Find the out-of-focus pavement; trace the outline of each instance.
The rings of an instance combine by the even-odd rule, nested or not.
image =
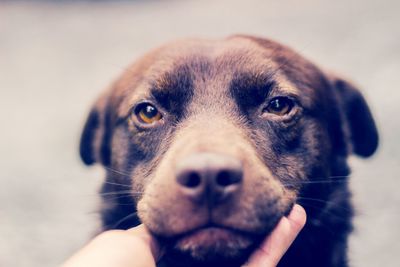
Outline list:
[[[400,87],[400,2],[395,0],[371,1],[354,0],[348,1],[287,0],[275,1],[258,0],[240,1],[221,0],[189,1],[154,1],[103,1],[81,2],[54,1],[0,2],[0,242],[0,266],[43,267],[56,266],[88,240],[98,227],[97,207],[99,202],[96,193],[102,180],[101,167],[87,168],[80,162],[77,151],[79,134],[88,109],[98,94],[134,59],[149,49],[173,39],[187,36],[202,37],[223,37],[232,33],[246,33],[272,37],[293,47],[322,66],[344,74],[362,87],[377,120],[382,140],[379,152],[374,158],[366,160],[351,158],[354,173],[351,182],[358,214],[355,220],[356,229],[350,241],[350,257],[353,267],[399,266],[400,238],[400,178],[398,174],[400,162],[400,124],[399,119]]]

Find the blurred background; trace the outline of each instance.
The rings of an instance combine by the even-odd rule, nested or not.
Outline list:
[[[398,266],[400,231],[400,176],[400,141],[399,101],[400,97],[400,2],[395,0],[370,1],[362,0],[339,1],[321,0],[282,0],[278,1],[254,0],[241,1],[223,0],[154,0],[150,1],[0,1],[0,262],[0,266],[57,266],[87,241],[98,229],[99,223],[97,211],[99,206],[97,192],[103,178],[101,167],[86,168],[80,161],[78,154],[78,144],[81,128],[93,101],[128,64],[148,50],[175,38],[188,37],[220,38],[235,33],[246,33],[273,38],[290,46],[320,65],[349,77],[362,88],[378,123],[381,135],[381,146],[375,157],[367,160],[351,158],[353,172],[351,183],[358,215],[355,219],[356,229],[350,238],[350,258],[352,267]]]

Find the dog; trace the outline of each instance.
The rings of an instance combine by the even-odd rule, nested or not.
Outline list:
[[[101,213],[103,229],[127,229],[143,223],[167,250],[161,262],[161,266],[242,266],[250,254],[271,231],[280,219],[288,214],[295,202],[301,204],[307,212],[307,224],[277,266],[347,267],[347,238],[352,229],[353,211],[348,183],[349,169],[346,158],[352,154],[369,158],[378,147],[378,133],[368,105],[359,90],[346,80],[321,69],[289,48],[274,41],[252,36],[238,35],[220,40],[187,39],[173,42],[151,51],[127,69],[117,81],[98,99],[89,115],[81,137],[80,156],[87,165],[99,163],[105,167],[106,178],[101,190],[103,204]]]

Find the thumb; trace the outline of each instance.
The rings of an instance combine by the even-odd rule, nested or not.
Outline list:
[[[162,256],[164,252],[163,248],[160,245],[150,233],[147,229],[143,224],[139,224],[141,225],[135,227],[128,230],[126,231],[142,239],[147,246],[149,247],[152,254],[156,262],[158,262]]]
[[[264,241],[260,246],[251,256],[245,267],[276,267],[278,263],[295,239],[298,234],[304,226],[306,221],[306,214],[304,208],[297,204],[295,204],[292,210],[288,216],[281,219],[278,224],[272,232]]]

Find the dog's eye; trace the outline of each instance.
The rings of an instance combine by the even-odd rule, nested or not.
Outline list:
[[[286,97],[276,97],[270,101],[266,109],[267,112],[272,113],[276,115],[282,116],[289,113],[293,107],[294,104],[292,100]]]
[[[161,113],[157,110],[157,108],[152,105],[148,103],[143,103],[145,104],[141,104],[136,108],[135,112],[140,122],[144,123],[149,124],[159,121],[162,117]]]

